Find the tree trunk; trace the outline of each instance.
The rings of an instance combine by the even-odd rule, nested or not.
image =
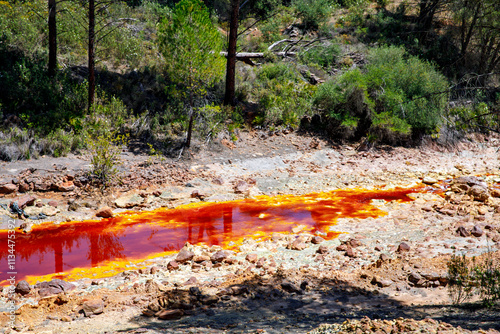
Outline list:
[[[48,0],[48,19],[49,41],[49,50],[48,73],[51,78],[55,75],[57,66],[57,38],[56,15],[56,0]]]
[[[88,82],[88,109],[90,110],[94,104],[95,92],[95,0],[89,0],[89,19],[88,42],[88,67],[89,71]]]
[[[194,112],[192,108],[191,107],[190,114],[188,129],[187,136],[185,147],[187,148],[190,148],[192,134],[192,130],[194,119]]]
[[[227,59],[226,84],[225,90],[224,105],[235,105],[235,70],[236,58],[237,40],[238,34],[239,12],[239,0],[232,0],[231,18],[230,25]]]

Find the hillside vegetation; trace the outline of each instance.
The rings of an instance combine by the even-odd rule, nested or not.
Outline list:
[[[473,131],[488,132],[500,130],[500,2],[493,0],[414,0],[393,2],[389,0],[266,0],[246,1],[226,0],[100,1],[0,0],[0,159],[8,161],[35,158],[41,155],[61,156],[71,152],[81,152],[104,138],[128,138],[128,144],[140,142],[146,153],[176,155],[193,140],[193,148],[200,149],[213,140],[225,139],[238,141],[238,128],[257,128],[272,131],[306,131],[338,142],[364,140],[367,144],[416,145],[426,138],[448,144]],[[226,87],[226,59],[220,52],[228,50],[229,33],[235,6],[239,8],[237,50],[254,56],[236,61],[235,98],[232,103],[223,104]]]

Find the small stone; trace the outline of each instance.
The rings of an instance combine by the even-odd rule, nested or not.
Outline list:
[[[285,281],[281,283],[281,288],[285,291],[289,292],[290,293],[302,293],[302,290],[293,283],[289,281]]]
[[[14,184],[10,183],[8,183],[0,186],[0,194],[8,194],[16,192],[18,190],[18,186]]]
[[[62,292],[67,292],[72,290],[76,288],[76,285],[73,284],[62,280],[60,279],[53,279],[52,281],[46,282],[37,283],[35,286],[36,289],[39,289],[38,294],[42,297],[58,294]]]
[[[348,247],[346,244],[342,244],[336,247],[337,252],[338,251],[346,251]]]
[[[37,191],[47,191],[51,189],[51,183],[47,182],[48,181],[37,180],[34,185],[34,190]]]
[[[197,198],[201,200],[203,200],[206,196],[207,195],[203,193],[199,190],[195,190],[191,193],[190,197],[193,198]]]
[[[383,262],[387,261],[391,259],[387,254],[383,253],[381,253],[379,257],[379,260]]]
[[[408,280],[411,282],[416,283],[422,280],[422,276],[418,273],[413,271],[408,275]]]
[[[376,245],[374,249],[377,251],[382,251],[383,249],[383,247],[379,245],[377,245],[377,247]]]
[[[36,199],[38,199],[34,196],[30,195],[26,195],[21,197],[17,200],[18,207],[23,210],[26,206],[30,206],[34,205]],[[10,206],[11,208],[14,202],[13,200],[10,204]]]
[[[495,198],[500,198],[500,189],[493,189],[490,191],[490,195]]]
[[[251,253],[247,255],[245,259],[249,262],[252,263],[256,263],[258,259],[258,258],[257,254],[253,253]]]
[[[144,202],[144,198],[139,195],[135,194],[133,195],[126,195],[119,198],[115,200],[115,205],[120,208],[131,208],[138,205],[142,204]]]
[[[20,280],[22,281],[19,281],[15,288],[15,292],[20,294],[24,296],[25,295],[29,294],[29,293],[31,290],[31,288],[28,282],[24,280]]]
[[[210,256],[204,255],[195,255],[192,260],[193,262],[200,263],[207,261],[210,261]]]
[[[55,216],[58,212],[59,214],[60,210],[54,207],[50,206],[43,206],[41,212],[47,216]]]
[[[94,298],[83,302],[82,309],[81,309],[86,317],[88,317],[92,315],[93,314],[97,315],[103,313],[104,309],[104,303],[102,299],[98,298]]]
[[[315,244],[319,244],[325,241],[325,239],[320,236],[314,236],[311,240],[312,243]]]
[[[215,295],[204,295],[199,298],[199,301],[204,305],[211,305],[216,303],[219,301],[219,297]]]
[[[307,246],[305,242],[304,242],[302,238],[298,238],[293,241],[293,243],[288,247],[293,250],[301,251],[307,248]]]
[[[353,248],[354,248],[358,247],[362,245],[362,242],[357,239],[353,238],[351,239],[346,243],[349,245]]]
[[[184,263],[191,260],[194,256],[195,254],[187,249],[186,247],[183,247],[178,254],[175,260],[176,262],[180,263]]]
[[[62,183],[61,183],[57,185],[57,189],[62,192],[69,192],[74,190],[75,189],[75,185],[74,185],[73,181],[67,181]]]
[[[58,206],[58,202],[54,200],[52,200],[47,203],[47,204],[52,207],[57,208]]]
[[[158,319],[163,320],[174,320],[179,319],[184,315],[184,311],[181,309],[175,309],[171,310],[161,310],[157,315]]]
[[[397,251],[401,253],[402,252],[406,252],[410,250],[410,247],[406,242],[402,242],[398,247]]]
[[[329,248],[327,246],[321,245],[323,246],[319,246],[318,251],[317,249],[316,253],[321,254],[325,254],[329,253]]]
[[[153,265],[150,269],[150,274],[152,275],[156,274],[159,270],[158,267],[154,266]]]
[[[483,215],[487,214],[488,212],[488,207],[484,206],[482,206],[478,208],[478,214]]]
[[[391,285],[392,285],[393,282],[391,280],[382,278],[378,276],[374,276],[372,279],[371,284],[376,285],[377,285],[380,287],[387,287]]]
[[[427,177],[424,177],[422,181],[423,183],[428,185],[432,185],[438,182],[439,181],[429,176],[425,176]]]
[[[69,316],[65,315],[63,316],[59,319],[63,322],[70,322],[74,320]]]
[[[353,247],[347,247],[345,255],[352,258],[356,258],[357,257],[356,252],[351,248]]]
[[[471,231],[471,234],[476,237],[481,237],[483,234],[484,233],[482,229],[477,225],[475,225]]]
[[[196,277],[193,276],[189,278],[184,284],[185,285],[193,285],[197,283],[198,282],[196,278]]]
[[[245,181],[239,180],[234,187],[234,192],[238,194],[242,194],[248,192],[250,187],[249,186]]]
[[[179,263],[173,260],[171,261],[169,261],[167,265],[167,269],[170,271],[174,270],[178,270],[179,268]]]
[[[19,185],[19,189],[18,190],[23,193],[29,191],[31,189],[30,185],[25,182],[21,182]]]
[[[478,201],[485,202],[489,197],[489,193],[488,189],[482,186],[478,185],[475,185],[471,187],[467,193],[469,195],[473,197],[475,201],[476,200]]]
[[[224,179],[220,178],[222,177],[216,177],[218,178],[214,178],[212,181],[212,183],[216,184],[217,185],[223,185],[224,183]]]
[[[107,206],[104,206],[96,211],[95,215],[97,216],[95,217],[109,218],[113,217],[113,212],[111,208]]]
[[[257,261],[256,266],[256,268],[260,268],[264,267],[265,263],[265,259],[266,258],[262,257]]]
[[[229,257],[229,252],[228,252],[224,250],[219,250],[210,257],[211,261],[215,263],[216,262],[221,262],[224,260]]]
[[[456,231],[461,237],[466,237],[470,236],[470,232],[463,226],[459,226]]]

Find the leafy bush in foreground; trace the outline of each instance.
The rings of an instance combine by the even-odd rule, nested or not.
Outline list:
[[[478,261],[474,256],[471,260],[464,255],[460,256],[454,254],[447,264],[448,268],[449,286],[448,284],[449,293],[453,303],[458,304],[469,300],[475,294],[480,295],[485,306],[492,306],[496,301],[500,299],[500,268],[492,256],[489,252],[482,261]]]

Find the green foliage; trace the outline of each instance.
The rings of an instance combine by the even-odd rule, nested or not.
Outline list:
[[[496,131],[500,130],[500,117],[497,112],[491,111],[496,109],[491,107],[490,103],[475,101],[474,103],[466,105],[461,105],[455,106],[449,109],[447,115],[448,120],[450,120],[456,129],[468,132],[474,132],[474,131],[486,133],[490,131]]]
[[[103,186],[107,186],[117,180],[118,172],[117,165],[119,162],[119,156],[121,152],[121,147],[127,143],[127,136],[118,135],[113,131],[102,131],[101,133],[88,137],[86,144],[87,147],[91,165],[90,176],[94,182]]]
[[[315,87],[303,81],[292,64],[280,63],[270,63],[262,66],[257,72],[255,81],[247,83],[238,89],[247,89],[248,100],[255,101],[259,104],[260,115],[255,119],[254,123],[258,125],[286,126],[297,127],[303,115],[311,114],[312,102],[311,98],[314,91]]]
[[[479,295],[486,306],[492,306],[496,301],[500,299],[500,268],[491,253],[488,253],[482,261],[478,261],[475,257],[471,259],[466,258],[465,255],[459,256],[453,254],[450,260],[447,264],[448,268],[449,286],[448,284],[449,293],[453,303],[458,304],[469,300],[475,294]]]
[[[219,55],[222,48],[223,40],[220,34],[210,19],[208,10],[200,0],[182,0],[175,7],[171,18],[162,20],[158,29],[158,42],[160,50],[165,58],[165,68],[171,79],[187,88],[191,95],[204,95],[208,87],[220,80],[224,70],[224,58]]]
[[[407,56],[404,49],[395,47],[383,47],[370,50],[368,58],[369,62],[364,71],[357,69],[346,72],[321,86],[316,93],[314,100],[317,107],[323,110],[331,117],[342,121],[350,117],[369,117],[373,127],[383,127],[391,131],[407,135],[411,126],[412,134],[431,134],[436,130],[440,123],[447,100],[447,81],[432,65],[415,57]]]
[[[299,17],[301,18],[303,27],[308,30],[316,30],[322,25],[326,23],[330,17],[334,8],[334,0],[292,0],[292,4],[296,9]]]
[[[316,64],[326,69],[327,69],[334,65],[337,61],[341,54],[341,49],[339,45],[334,43],[327,45],[323,45],[312,47],[310,49],[300,52],[299,57],[300,60],[307,65]]]
[[[349,27],[353,27],[362,26],[364,22],[364,15],[370,3],[370,0],[345,0],[345,1],[338,2],[344,7],[348,9],[346,14],[339,17],[338,22],[343,25]]]

